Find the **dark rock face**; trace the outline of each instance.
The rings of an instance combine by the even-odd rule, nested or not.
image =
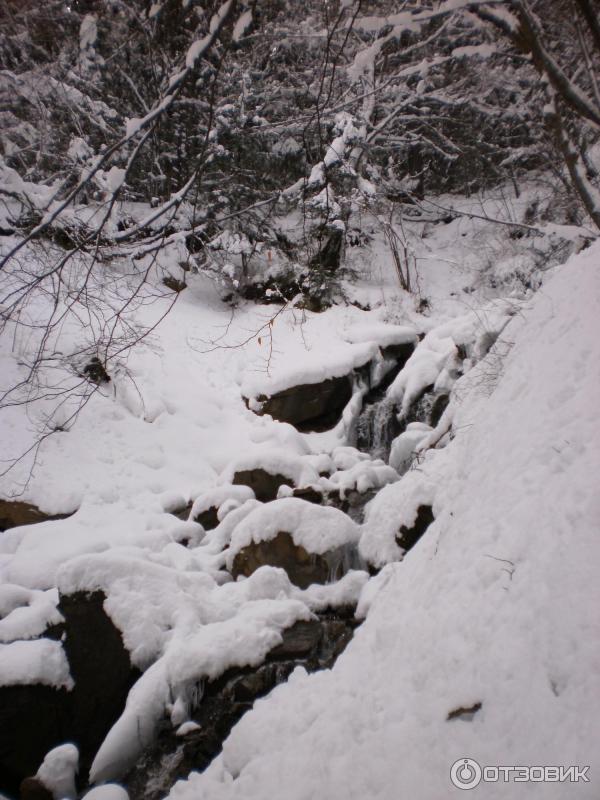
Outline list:
[[[93,356],[83,369],[83,376],[88,378],[90,381],[99,385],[107,383],[111,381],[111,379],[104,365],[97,356]]]
[[[412,527],[401,526],[398,534],[396,537],[396,542],[405,552],[411,549],[423,535],[429,526],[434,520],[434,518],[431,506],[425,505],[418,506],[416,521]]]
[[[323,494],[315,489],[309,486],[310,487],[305,487],[294,489],[293,496],[307,501],[316,504],[322,504],[324,499]]]
[[[345,491],[343,499],[338,489],[326,491],[318,491],[311,487],[302,487],[293,491],[293,496],[314,503],[333,507],[337,508],[347,514],[351,519],[361,525],[364,517],[364,508],[369,501],[375,496],[378,490],[367,490],[361,493],[355,489]]]
[[[20,786],[20,800],[53,800],[53,794],[40,780],[34,777],[24,779]]]
[[[215,528],[219,525],[218,515],[217,517],[218,509],[213,506],[198,514],[194,519],[194,521],[202,525],[205,531],[211,530]]]
[[[36,773],[47,752],[54,747],[71,739],[72,731],[69,711],[72,705],[71,693],[63,689],[56,689],[41,685],[30,686],[8,686],[0,687],[0,792],[16,799],[22,780]]]
[[[266,663],[256,668],[228,670],[222,677],[206,686],[198,707],[193,714],[193,721],[202,726],[183,737],[176,737],[172,729],[165,724],[156,742],[143,756],[124,782],[131,800],[160,800],[177,780],[187,777],[191,771],[203,771],[221,750],[222,744],[234,725],[252,705],[255,699],[268,693],[277,685],[285,681],[296,666],[302,665],[309,671],[331,667],[351,639],[357,623],[351,615],[330,613],[322,615],[316,620],[298,622],[283,633],[283,642],[269,653]]]
[[[174,292],[179,293],[184,290],[187,286],[186,281],[178,279],[170,275],[163,277],[163,284],[169,289]]]
[[[313,431],[326,430],[336,424],[352,394],[352,380],[350,375],[328,379],[319,383],[294,386],[269,397],[261,396],[257,398],[262,405],[259,414],[270,414],[274,419],[292,424],[302,431]]]
[[[66,621],[47,633],[51,636],[62,639],[75,686],[71,691],[38,685],[0,687],[0,791],[16,797],[22,780],[35,774],[47,752],[65,742],[74,742],[80,750],[80,765],[79,778],[84,784],[95,753],[110,729],[123,710],[128,692],[140,673],[133,668],[119,632],[103,609],[104,595],[100,591],[89,594],[81,593],[61,597],[59,608]]]
[[[337,508],[347,514],[351,519],[361,525],[364,518],[364,509],[367,503],[377,494],[377,490],[368,490],[361,493],[354,489],[345,492],[344,497],[341,497],[339,491],[329,492],[326,497],[326,504]]]
[[[311,554],[302,547],[295,544],[291,535],[286,532],[279,532],[273,539],[256,543],[251,543],[240,551],[235,557],[232,567],[232,575],[236,578],[240,575],[249,576],[260,567],[266,565],[284,568],[291,582],[303,589],[314,583],[324,584],[329,578],[329,566],[326,559],[320,555]]]
[[[403,421],[405,426],[409,423],[414,422],[423,422],[435,428],[449,402],[449,395],[445,393],[443,394],[437,394],[433,392],[433,386],[429,386],[423,393],[411,406],[406,416]]]
[[[381,352],[384,358],[387,359],[396,361],[395,369],[395,373],[388,384],[395,378],[399,371],[403,368],[415,349],[416,343],[416,338],[415,341],[391,345],[381,348]]]
[[[329,274],[336,272],[339,267],[344,241],[344,231],[335,228],[327,232],[324,237],[324,241],[319,250],[311,260],[310,268]]]
[[[0,500],[0,532],[19,526],[43,522],[53,520],[64,519],[72,515],[68,514],[48,515],[35,506],[24,502],[4,500]]]
[[[478,701],[471,706],[465,707],[458,707],[448,712],[446,719],[448,721],[455,719],[462,719],[467,721],[471,721],[475,715],[482,707],[482,703]]]
[[[168,512],[177,518],[183,521],[187,521],[193,504],[189,501],[186,505],[181,507],[170,510]]]
[[[253,490],[257,500],[263,502],[267,502],[276,499],[279,488],[283,484],[290,486],[294,483],[290,478],[280,474],[272,474],[262,468],[258,467],[254,469],[237,471],[234,475],[232,482],[235,485],[244,485],[248,486]]]
[[[122,712],[129,690],[140,674],[132,665],[120,633],[103,609],[105,595],[100,591],[89,594],[81,593],[61,597],[59,608],[65,618],[66,636],[64,645],[75,687],[72,693],[72,708],[70,717],[74,733],[73,740],[80,750],[80,777],[86,777],[95,753],[110,729]]]
[[[428,424],[433,428],[435,428],[439,422],[449,403],[449,394],[440,394],[434,400],[430,411]]]

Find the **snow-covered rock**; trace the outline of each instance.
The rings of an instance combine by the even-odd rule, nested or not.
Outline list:
[[[52,792],[54,800],[74,800],[78,794],[75,783],[75,776],[78,770],[79,762],[79,753],[77,747],[72,744],[64,744],[53,749],[46,755],[36,775],[43,785]]]
[[[242,559],[248,548],[261,543],[277,540],[286,543],[290,540],[296,548],[300,548],[309,556],[307,567],[310,563],[310,555],[330,557],[339,560],[342,553],[348,554],[357,543],[359,534],[358,526],[344,513],[332,507],[324,507],[296,498],[283,498],[255,509],[235,528],[227,554],[226,561],[228,568],[233,569],[236,561]],[[290,554],[292,562],[297,560],[298,553]],[[287,534],[286,539],[281,539],[281,534]]]

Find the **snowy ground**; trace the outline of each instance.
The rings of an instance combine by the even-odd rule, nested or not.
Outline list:
[[[600,652],[594,611],[600,599],[593,571],[597,558],[598,400],[599,247],[592,247],[553,274],[536,273],[525,243],[490,231],[490,223],[462,218],[446,225],[413,226],[422,294],[431,303],[427,315],[417,314],[417,301],[399,291],[390,258],[376,237],[368,269],[358,253],[362,275],[347,291],[371,312],[340,304],[320,315],[289,307],[268,324],[279,307],[243,304],[232,315],[205,278],[192,278],[169,315],[85,407],[71,430],[55,433],[42,444],[34,468],[27,459],[0,480],[0,496],[32,502],[48,513],[77,512],[68,519],[9,530],[0,538],[1,620],[0,680],[10,684],[20,663],[29,660],[28,679],[68,686],[65,660],[32,640],[55,615],[56,589],[102,588],[108,593],[107,610],[123,631],[135,663],[147,671],[131,693],[128,708],[107,739],[94,769],[98,780],[115,777],[104,767],[119,753],[125,765],[137,756],[140,715],[150,737],[154,723],[167,708],[176,727],[187,720],[187,684],[231,666],[259,663],[285,627],[327,604],[327,592],[358,603],[366,621],[332,672],[294,676],[241,720],[210,770],[173,789],[175,799],[284,797],[437,798],[451,796],[450,765],[461,756],[487,764],[590,764],[597,775]],[[261,506],[226,486],[234,464],[271,458],[316,481],[324,460],[347,474],[358,462],[344,450],[344,425],[324,434],[305,434],[248,410],[241,397],[361,366],[386,340],[404,330],[427,333],[413,377],[447,380],[456,343],[476,341],[489,328],[503,331],[496,349],[456,384],[444,424],[453,424],[446,448],[423,455],[420,465],[377,497],[360,532],[349,525],[346,540],[361,538],[361,551],[396,559],[384,521],[412,513],[418,496],[433,502],[436,522],[404,562],[388,565],[372,581],[360,570],[318,591],[294,589],[282,571],[264,567],[248,580],[223,584],[221,548],[237,536],[255,536],[252,518]],[[221,525],[207,538],[198,524],[178,520],[167,512],[216,494],[228,502]],[[592,784],[517,787],[489,784],[479,790],[483,797],[596,797]],[[29,444],[37,423],[19,406],[2,413],[3,459],[19,455]],[[20,374],[27,341],[0,353],[3,383]],[[449,712],[482,703],[472,719],[446,719]],[[141,318],[159,317],[166,298],[138,310]],[[533,274],[544,286],[532,297],[519,277]],[[401,379],[389,389],[399,401],[411,390]],[[502,213],[503,199],[485,205],[490,216]]]

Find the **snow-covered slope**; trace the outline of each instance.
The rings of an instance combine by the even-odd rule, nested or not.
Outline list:
[[[445,477],[435,500],[436,521],[402,563],[387,566],[376,580],[382,588],[373,600],[373,581],[368,586],[370,605],[367,619],[333,670],[308,676],[300,670],[240,720],[209,770],[173,787],[170,800],[247,800],[328,798],[437,800],[462,794],[450,781],[450,768],[459,758],[473,758],[482,766],[523,765],[590,765],[590,783],[484,783],[474,792],[483,798],[597,798],[600,775],[600,583],[597,576],[600,560],[598,476],[600,472],[600,431],[597,418],[600,401],[600,245],[595,245],[559,269],[503,332],[504,356],[491,354],[462,380],[451,445],[429,457],[420,468]]]

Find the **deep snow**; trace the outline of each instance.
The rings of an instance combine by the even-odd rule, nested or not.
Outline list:
[[[510,350],[502,359],[491,355],[463,380],[454,418],[455,438],[446,449],[432,452],[419,471],[437,473],[436,461],[445,462],[444,478],[436,488],[435,523],[405,560],[389,567],[376,580],[383,584],[355,638],[332,670],[308,676],[300,669],[241,720],[208,770],[174,786],[169,800],[284,797],[288,800],[409,797],[428,800],[462,795],[450,782],[450,765],[463,756],[485,765],[590,765],[590,784],[486,783],[477,790],[484,798],[596,798],[600,763],[600,669],[598,497],[600,442],[597,414],[600,398],[600,336],[600,245],[595,245],[559,269],[502,334]],[[472,719],[447,719],[450,711],[482,704]],[[402,491],[402,480],[383,492]]]

